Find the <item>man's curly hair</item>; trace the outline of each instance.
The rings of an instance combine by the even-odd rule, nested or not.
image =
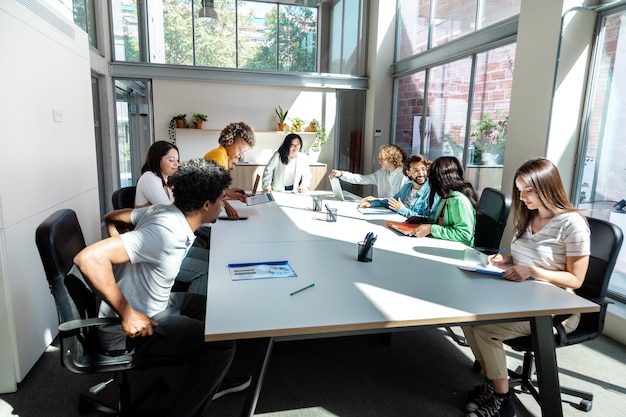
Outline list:
[[[207,200],[214,204],[230,184],[232,180],[229,172],[213,161],[206,161],[203,159],[195,159],[184,162],[180,165],[175,173],[169,179],[167,183],[173,187],[174,203],[183,213],[186,213],[200,209]]]
[[[222,130],[218,139],[218,143],[224,147],[233,144],[237,138],[241,138],[246,141],[251,148],[255,146],[255,136],[251,127],[243,122],[235,122],[229,124]]]

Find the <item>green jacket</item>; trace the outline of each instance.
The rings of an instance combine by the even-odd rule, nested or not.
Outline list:
[[[476,218],[475,214],[475,210],[470,200],[463,193],[456,191],[451,191],[448,197],[440,200],[435,219],[435,224],[442,215],[442,210],[446,210],[443,213],[443,221],[442,225],[434,224],[431,231],[432,236],[439,239],[457,241],[472,247],[474,246],[474,234]]]

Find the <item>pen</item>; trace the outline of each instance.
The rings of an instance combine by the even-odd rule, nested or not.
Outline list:
[[[311,288],[315,286],[315,284],[313,283],[307,286],[297,290],[291,293],[290,292],[290,296],[292,296],[305,290]]]
[[[333,221],[337,221],[336,220],[335,216],[329,207],[327,203],[325,203],[325,207],[326,209]]]
[[[498,253],[503,254],[506,250],[506,248],[501,248]]]

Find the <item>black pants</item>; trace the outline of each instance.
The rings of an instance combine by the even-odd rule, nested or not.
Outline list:
[[[152,317],[158,324],[151,337],[127,340],[136,349],[139,360],[148,363],[153,359],[181,359],[185,361],[188,369],[184,381],[177,394],[168,415],[180,417],[193,416],[200,416],[209,403],[231,365],[235,352],[235,343],[231,341],[204,343],[204,324],[206,305],[206,297],[198,294],[178,292],[173,292],[170,296],[168,309]]]

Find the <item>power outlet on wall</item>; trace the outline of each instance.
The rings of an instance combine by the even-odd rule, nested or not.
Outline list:
[[[56,123],[60,123],[64,121],[63,118],[63,113],[61,109],[53,109],[53,121]]]

